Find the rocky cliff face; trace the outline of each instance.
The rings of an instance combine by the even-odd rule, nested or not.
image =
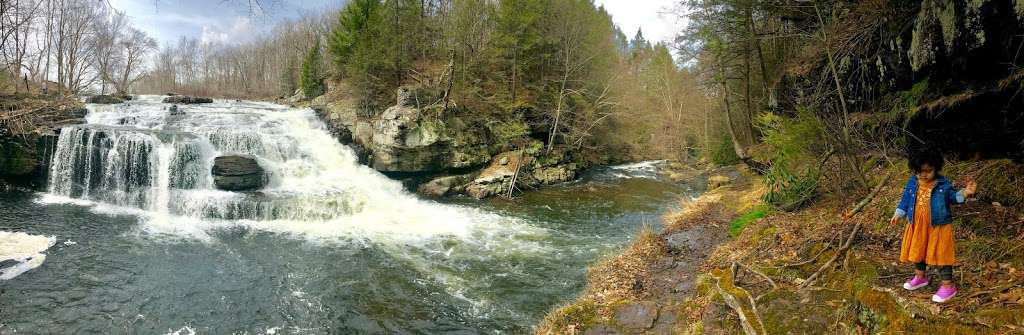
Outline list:
[[[0,121],[0,178],[18,184],[38,186],[44,186],[49,167],[49,163],[61,128],[67,125],[85,123],[84,118],[88,111],[77,102],[69,101],[48,101],[27,97],[12,97],[2,101],[3,110],[0,114],[8,113],[15,114],[28,110],[32,112],[21,118],[16,117]]]
[[[523,188],[566,181],[575,178],[576,164],[570,163],[572,157],[561,151],[540,155],[542,144],[531,138],[530,128],[521,113],[484,113],[453,108],[443,111],[435,95],[420,89],[403,87],[399,90],[396,104],[378,113],[364,112],[353,103],[341,100],[332,101],[324,96],[313,100],[313,107],[335,137],[355,150],[364,164],[392,176],[411,176],[430,181],[420,186],[422,193],[439,196],[457,194],[468,194],[478,199],[506,192],[515,172],[509,170],[510,161],[516,162],[519,147],[527,152],[517,182]]]
[[[835,57],[835,64],[852,117],[869,132],[889,126],[901,127],[922,141],[929,142],[963,158],[983,157],[1024,159],[1024,118],[1020,118],[1024,95],[1019,94],[1024,82],[1023,59],[1018,52],[1024,45],[1024,2],[1011,0],[926,0],[922,1],[858,1],[836,2],[842,16],[827,27],[828,44]],[[777,88],[781,99],[780,110],[796,110],[802,105],[800,99],[819,90],[820,78],[831,80],[823,41],[816,41],[790,63]],[[796,22],[818,22],[812,10],[807,17],[789,18]]]

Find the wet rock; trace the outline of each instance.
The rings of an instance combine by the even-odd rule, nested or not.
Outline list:
[[[630,330],[643,331],[651,328],[658,316],[658,309],[656,304],[652,302],[642,302],[623,306],[616,309],[614,317],[615,323]]]
[[[266,185],[267,180],[265,171],[252,156],[233,155],[231,156],[223,156],[215,158],[212,173],[215,185],[218,189],[232,191],[247,191],[259,189]]]
[[[712,233],[701,227],[696,227],[672,234],[666,237],[666,244],[671,252],[679,254],[689,254],[704,255],[714,244],[714,238]]]
[[[174,95],[163,99],[162,103],[185,104],[191,104],[212,103],[214,99],[203,97],[184,96],[178,95]]]
[[[87,103],[96,104],[115,104],[124,103],[125,99],[109,95],[95,95],[90,97],[86,101]]]
[[[731,179],[729,177],[722,175],[716,175],[708,177],[708,187],[707,185],[708,190],[712,190],[720,187],[725,186],[731,183]]]
[[[569,164],[564,164],[552,167],[538,168],[533,171],[533,176],[541,183],[547,185],[569,181],[574,179],[576,174],[576,165],[571,163]]]
[[[185,115],[185,112],[180,109],[182,108],[178,108],[178,105],[171,105],[171,107],[167,109],[171,112],[171,115]]]
[[[137,123],[138,123],[138,118],[135,116],[125,116],[127,117],[120,118],[118,121],[118,125],[133,125]]]
[[[0,141],[0,175],[5,176],[28,176],[32,174],[40,163],[36,151],[34,147],[23,142],[13,140],[9,141]]]
[[[476,176],[476,174],[466,174],[462,175],[447,176],[436,178],[419,186],[418,192],[423,195],[439,197],[448,195],[461,193],[465,191],[466,185],[472,181]]]

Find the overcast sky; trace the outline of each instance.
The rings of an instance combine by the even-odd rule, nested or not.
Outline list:
[[[288,18],[295,18],[305,14],[340,8],[344,0],[261,0],[267,8],[266,15],[250,15],[246,0],[108,0],[117,10],[126,12],[135,25],[157,38],[161,44],[177,41],[181,36],[196,37],[205,42],[215,42],[240,43],[250,41],[268,31],[276,23]],[[646,39],[650,41],[670,41],[677,26],[675,17],[660,14],[673,4],[674,0],[594,0],[597,4],[605,6],[615,22],[628,37],[632,38],[638,28],[642,28]]]

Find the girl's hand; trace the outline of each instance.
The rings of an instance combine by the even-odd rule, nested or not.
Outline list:
[[[965,196],[970,197],[976,194],[977,188],[977,184],[973,179],[967,181],[966,186],[964,190],[965,192]]]

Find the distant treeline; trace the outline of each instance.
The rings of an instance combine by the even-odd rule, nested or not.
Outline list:
[[[1,0],[0,5],[0,53],[7,71],[0,71],[4,78],[2,92],[8,94],[18,92],[37,92],[45,88],[47,92],[61,95],[87,93],[126,93],[144,72],[146,56],[157,47],[155,40],[130,24],[125,16],[112,8],[105,1],[85,0]]]

